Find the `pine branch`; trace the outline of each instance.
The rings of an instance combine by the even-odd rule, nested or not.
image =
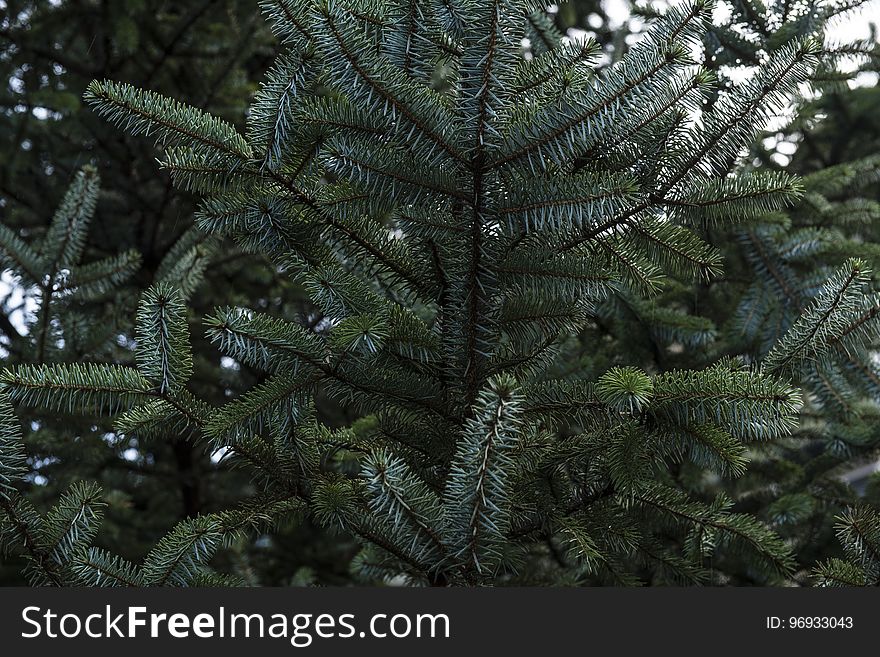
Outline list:
[[[252,156],[251,148],[232,126],[204,112],[151,92],[142,91],[129,85],[117,83],[108,80],[103,82],[93,81],[87,89],[83,98],[108,120],[135,135],[149,136],[154,134],[167,145],[183,145],[208,153],[222,154],[230,157],[235,161],[248,161]]]
[[[28,470],[25,451],[22,442],[22,435],[21,428],[6,394],[0,392],[0,497],[6,499],[15,492],[17,483],[27,474]]]
[[[5,369],[0,375],[0,384],[11,400],[30,406],[55,411],[72,413],[77,411],[88,412],[104,409],[111,413],[120,408],[149,398],[153,385],[135,370],[115,365],[83,364],[53,364],[49,365],[23,365],[13,369]]]
[[[139,307],[137,319],[137,345],[136,356],[139,369],[144,376],[157,384],[160,393],[175,392],[185,385],[192,374],[193,368],[185,306],[178,290],[168,284],[160,284],[147,290],[144,294]]]
[[[790,371],[812,360],[822,358],[832,344],[839,343],[844,344],[847,339],[858,335],[859,331],[868,327],[868,322],[878,314],[873,310],[877,300],[870,300],[871,306],[863,315],[862,305],[869,274],[863,261],[851,259],[826,282],[821,292],[764,361],[764,367],[770,372]]]
[[[54,216],[47,233],[41,244],[40,253],[44,269],[49,272],[49,278],[53,279],[59,269],[70,268],[79,261],[85,242],[88,226],[96,207],[100,181],[97,171],[94,167],[87,166],[77,173]]]
[[[426,89],[413,86],[399,73],[386,66],[377,66],[361,55],[369,49],[365,39],[342,13],[323,7],[319,9],[323,30],[318,39],[332,39],[324,51],[338,53],[336,57],[328,62],[343,80],[349,80],[364,87],[365,91],[378,99],[409,126],[440,152],[462,164],[465,160],[455,141],[446,139],[452,122],[438,102]]]
[[[456,556],[482,575],[490,574],[498,565],[502,556],[503,538],[509,522],[508,495],[508,483],[513,463],[509,454],[517,439],[519,395],[515,392],[514,381],[507,376],[494,381],[481,392],[476,403],[477,412],[466,424],[456,450],[443,502]]]

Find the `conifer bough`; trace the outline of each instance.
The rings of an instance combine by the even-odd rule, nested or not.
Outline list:
[[[694,494],[674,473],[683,461],[728,477],[743,473],[748,444],[790,434],[801,405],[800,393],[776,370],[844,330],[841,325],[783,342],[769,369],[726,358],[701,371],[646,372],[620,364],[593,381],[588,371],[570,367],[598,348],[583,333],[609,301],[642,302],[670,280],[706,280],[721,271],[720,251],[702,239],[699,225],[738,222],[784,208],[802,193],[797,179],[779,173],[735,171],[737,157],[818,67],[823,46],[814,37],[796,37],[777,47],[749,81],[725,92],[698,118],[714,79],[698,62],[713,6],[705,0],[678,3],[668,10],[618,63],[601,68],[595,43],[566,44],[547,27],[541,3],[522,0],[431,2],[265,0],[261,5],[285,47],[254,101],[246,132],[186,105],[119,82],[93,81],[85,98],[96,111],[132,134],[154,137],[165,147],[163,163],[179,186],[204,195],[198,225],[266,257],[309,294],[318,322],[267,316],[248,308],[222,308],[206,320],[207,333],[224,355],[265,375],[257,387],[216,409],[186,388],[192,371],[184,298],[164,282],[144,294],[137,317],[136,368],[84,366],[20,367],[1,376],[6,397],[38,406],[90,413],[100,406],[124,434],[192,438],[250,469],[262,493],[238,508],[189,520],[174,528],[138,566],[85,545],[93,534],[98,511],[80,517],[77,539],[51,539],[33,513],[18,523],[17,498],[2,482],[21,475],[19,456],[0,469],[5,536],[32,556],[36,581],[98,585],[235,583],[208,565],[229,534],[270,526],[293,513],[354,537],[364,546],[350,566],[360,582],[396,580],[429,584],[722,583],[738,578],[780,583],[794,567],[787,545],[757,518],[735,511],[730,498]],[[315,395],[327,395],[361,418],[349,427],[330,429],[315,418]],[[556,46],[525,60],[521,43],[537,24]],[[17,450],[14,436],[1,437],[0,449]]]

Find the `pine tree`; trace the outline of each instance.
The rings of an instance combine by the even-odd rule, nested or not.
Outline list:
[[[813,79],[812,100],[801,99],[792,122],[767,134],[770,150],[756,144],[742,169],[800,173],[804,194],[790,209],[759,214],[743,226],[707,225],[706,239],[722,248],[726,272],[707,284],[679,281],[651,306],[632,304],[611,310],[605,320],[612,333],[611,353],[633,348],[637,362],[660,368],[700,366],[721,356],[738,356],[784,374],[802,389],[808,402],[800,414],[799,428],[789,439],[751,446],[747,474],[728,483],[706,478],[701,471],[686,467],[678,474],[692,493],[714,495],[720,488],[735,499],[738,509],[756,514],[781,534],[792,549],[797,563],[795,581],[808,584],[817,561],[839,553],[838,538],[849,541],[854,534],[837,531],[851,522],[853,505],[863,510],[878,499],[870,483],[865,497],[847,483],[848,471],[876,459],[876,364],[871,356],[876,347],[876,287],[868,270],[876,270],[874,251],[877,239],[870,225],[876,205],[877,132],[874,126],[876,88],[852,88],[847,84],[876,69],[875,43],[838,44],[831,42]],[[737,57],[754,64],[780,45],[776,29],[785,19],[781,12],[794,11],[801,17],[795,26],[799,31],[814,22],[813,10],[823,19],[853,5],[829,2],[815,8],[772,5],[766,9],[734,7],[729,25],[715,25],[704,42],[717,57],[707,62],[721,74]],[[825,316],[822,304],[836,298],[829,286],[852,274],[847,298],[861,297],[858,305],[835,305],[834,313]],[[733,24],[738,32],[750,34],[749,52],[720,49],[713,33],[728,31]],[[813,329],[835,348],[806,339]],[[835,65],[846,58],[861,64],[846,71]],[[785,344],[801,349],[800,355],[782,354]],[[844,325],[838,346],[833,324]],[[821,581],[829,581],[826,568]]]
[[[31,582],[104,585],[228,583],[206,565],[231,535],[305,516],[363,546],[350,565],[357,581],[403,580],[423,584],[772,583],[785,581],[796,566],[787,543],[725,493],[696,494],[682,470],[733,478],[744,473],[751,445],[778,442],[793,432],[806,401],[790,379],[839,344],[861,350],[874,320],[850,328],[864,310],[867,266],[850,260],[760,360],[715,356],[692,368],[633,366],[638,355],[607,348],[607,322],[635,316],[651,335],[642,345],[699,348],[714,337],[706,319],[680,312],[675,295],[685,284],[706,284],[720,275],[723,251],[706,241],[706,226],[742,227],[783,211],[803,196],[803,183],[785,173],[735,167],[739,155],[830,56],[816,35],[797,33],[774,49],[748,82],[716,93],[713,74],[698,62],[713,7],[704,0],[676,4],[615,64],[595,71],[597,45],[561,43],[523,59],[521,39],[545,19],[540,4],[519,0],[433,3],[278,0],[262,3],[285,47],[255,100],[244,135],[222,120],[163,96],[114,81],[93,82],[85,98],[101,115],[136,135],[156,136],[164,148],[163,163],[179,186],[205,196],[197,221],[207,234],[234,238],[244,250],[263,255],[307,293],[316,311],[308,318],[275,316],[246,307],[220,307],[204,320],[208,335],[227,358],[265,373],[259,385],[216,408],[187,386],[193,373],[184,295],[171,284],[156,284],[139,300],[135,365],[19,365],[0,374],[4,394],[18,406],[101,414],[124,436],[183,436],[251,472],[259,492],[231,510],[184,520],[137,566],[90,545],[100,511],[78,514],[75,540],[59,534],[74,509],[92,508],[97,492],[81,485],[44,516],[27,507],[15,488],[3,487],[4,535],[29,555]],[[25,476],[15,421],[6,408],[0,450],[5,482]],[[347,426],[331,427],[315,413],[316,399],[331,398],[355,416]]]
[[[102,183],[83,249],[83,264],[135,251],[142,264],[109,295],[88,303],[56,304],[51,325],[82,329],[60,351],[52,341],[40,361],[32,346],[34,327],[28,313],[39,299],[38,289],[7,285],[11,272],[5,273],[0,289],[0,336],[6,365],[58,361],[133,364],[134,324],[137,300],[152,284],[171,278],[185,291],[194,317],[217,305],[248,302],[286,311],[303,307],[303,295],[279,278],[261,257],[244,254],[235,245],[201,233],[194,227],[195,196],[176,191],[155,160],[159,152],[150,141],[107,129],[99,117],[83,108],[82,93],[94,77],[111,76],[176,96],[242,125],[248,100],[274,51],[270,29],[252,5],[225,0],[175,4],[159,0],[73,2],[69,0],[9,0],[0,11],[0,72],[5,81],[0,90],[0,222],[20,239],[35,247],[44,238],[64,192],[87,162],[100,171]],[[146,440],[116,434],[110,427],[84,415],[19,409],[31,466],[27,495],[40,508],[52,504],[73,481],[98,481],[108,504],[99,540],[131,559],[138,559],[179,519],[228,506],[249,483],[245,473],[217,467],[203,450],[184,440]],[[250,372],[223,367],[219,354],[198,330],[191,335],[195,375],[189,384],[213,404],[250,387],[257,378]],[[19,563],[14,557],[0,562],[0,582],[20,585]]]
[[[769,138],[770,150],[755,148],[754,166],[778,169],[791,158],[786,170],[803,174],[804,197],[784,215],[767,216],[750,230],[727,235],[729,271],[742,271],[742,280],[724,284],[732,292],[731,303],[739,303],[724,350],[745,352],[751,358],[768,357],[774,366],[788,369],[808,401],[801,413],[800,427],[790,439],[754,455],[748,476],[736,485],[746,507],[771,522],[793,547],[799,565],[797,581],[830,584],[836,580],[854,584],[853,571],[838,570],[836,565],[867,548],[857,541],[861,524],[880,508],[875,483],[854,481],[851,472],[877,460],[878,373],[876,360],[878,299],[875,278],[868,273],[877,269],[877,234],[872,223],[877,214],[877,187],[880,146],[873,108],[878,88],[861,86],[864,75],[877,71],[877,44],[834,45],[835,56],[862,55],[848,72],[826,68],[818,81],[818,93],[802,107],[791,123]],[[844,276],[853,278],[848,286],[837,286],[839,303],[826,314],[811,341],[802,330],[827,299],[830,288]],[[869,567],[859,582],[876,582]],[[784,343],[775,349],[772,344],[781,337]],[[848,563],[861,569],[858,559]]]
[[[75,360],[83,353],[93,353],[113,338],[120,324],[118,316],[131,311],[126,305],[124,296],[101,310],[100,302],[109,296],[136,271],[140,264],[140,253],[131,250],[86,264],[80,262],[98,197],[99,181],[97,171],[89,165],[78,173],[55,214],[46,234],[36,246],[25,243],[6,225],[0,224],[0,263],[17,278],[18,285],[35,292],[37,311],[25,317],[25,331],[32,340],[29,350],[38,364],[50,359]],[[16,349],[22,346],[7,340],[8,349]],[[94,312],[96,304],[99,312]]]

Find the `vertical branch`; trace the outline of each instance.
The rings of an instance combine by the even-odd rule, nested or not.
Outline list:
[[[492,87],[492,69],[495,62],[498,34],[498,3],[494,2],[491,10],[486,49],[477,99],[477,118],[474,149],[470,163],[473,191],[473,203],[470,236],[470,249],[466,285],[467,302],[466,319],[465,404],[471,407],[481,386],[483,357],[479,348],[479,330],[481,307],[485,302],[484,288],[480,276],[482,267],[484,215],[487,209],[485,183],[485,176],[487,172],[485,143],[489,118],[489,99]]]

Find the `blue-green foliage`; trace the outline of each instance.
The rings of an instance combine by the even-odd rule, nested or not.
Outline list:
[[[110,413],[126,432],[198,438],[252,472],[262,496],[235,511],[186,520],[160,541],[140,567],[86,546],[92,531],[79,530],[69,577],[91,584],[196,584],[217,580],[206,564],[233,533],[276,521],[304,508],[326,530],[348,532],[364,545],[351,567],[364,582],[398,578],[432,584],[555,583],[721,583],[740,576],[763,582],[782,582],[794,568],[788,546],[756,517],[737,512],[724,494],[700,500],[675,470],[690,466],[709,476],[742,476],[750,442],[779,440],[792,432],[803,400],[774,355],[763,368],[720,357],[700,369],[653,371],[624,366],[597,373],[578,365],[601,347],[584,336],[623,311],[652,325],[656,340],[698,348],[714,339],[715,326],[678,308],[652,306],[667,287],[712,282],[723,270],[722,250],[705,239],[702,226],[739,226],[790,206],[803,192],[793,176],[739,170],[738,156],[820,66],[824,47],[813,30],[798,30],[775,48],[746,84],[719,93],[699,51],[709,32],[711,2],[688,0],[672,6],[617,63],[599,68],[594,44],[561,44],[540,3],[519,0],[423,2],[268,0],[261,3],[285,48],[256,97],[245,135],[198,110],[120,82],[94,81],[85,98],[99,113],[136,135],[153,136],[166,147],[164,163],[180,186],[206,195],[197,220],[203,231],[236,238],[244,249],[263,254],[311,297],[316,318],[272,317],[247,308],[222,308],[206,321],[208,334],[225,356],[266,375],[253,389],[215,409],[189,391],[189,337],[182,295],[164,283],[144,294],[138,313],[137,368],[76,365],[16,369],[2,375],[7,395],[24,403]],[[779,342],[779,353],[820,353],[818,321],[805,314],[805,330]],[[315,415],[312,401],[322,394],[360,419],[350,427],[328,428]],[[522,40],[527,34],[538,43],[524,62]],[[846,332],[836,319],[828,336]]]
[[[85,311],[89,304],[99,306],[139,269],[141,257],[137,251],[131,250],[88,263],[81,262],[90,224],[96,209],[100,186],[98,171],[92,166],[84,166],[75,176],[42,239],[37,244],[29,244],[7,226],[0,224],[0,267],[15,274],[18,285],[35,298],[38,308],[35,315],[25,317],[25,327],[33,342],[33,359],[42,363],[50,354],[62,356],[102,344],[108,340],[118,325],[117,317],[105,312],[101,327],[87,327],[92,316]]]

